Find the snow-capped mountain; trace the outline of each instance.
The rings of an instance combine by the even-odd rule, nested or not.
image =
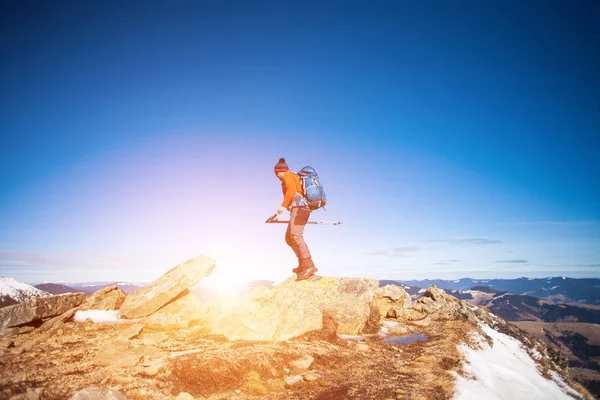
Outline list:
[[[28,284],[9,277],[0,277],[0,308],[21,302],[27,299],[35,297],[47,297],[52,296],[52,294],[34,287]]]

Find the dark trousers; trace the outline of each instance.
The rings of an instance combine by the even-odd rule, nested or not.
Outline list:
[[[304,240],[303,235],[305,226],[310,216],[311,210],[306,206],[302,206],[300,207],[292,207],[290,215],[290,218],[286,232],[285,238],[286,242],[293,250],[299,260],[306,259],[310,259],[311,255],[307,245]]]

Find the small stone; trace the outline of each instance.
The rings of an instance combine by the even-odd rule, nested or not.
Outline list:
[[[131,339],[139,335],[145,326],[141,324],[134,324],[125,331],[119,335],[119,339]]]
[[[309,355],[302,358],[295,360],[291,362],[292,366],[300,370],[305,370],[309,369],[314,360],[315,359],[311,356]]]
[[[186,392],[181,392],[176,398],[176,400],[195,400],[195,398],[193,396]]]
[[[235,392],[237,394],[241,394],[241,390],[240,389],[236,389]]]
[[[123,400],[128,400],[123,394],[119,392],[120,387],[117,386],[111,389],[106,389],[95,387],[89,387],[82,390],[78,392],[69,399],[71,400],[79,400],[100,399]]]
[[[369,351],[370,349],[369,345],[365,343],[359,343],[356,345],[356,349],[360,351]]]
[[[302,376],[298,375],[291,375],[293,376],[289,376],[284,379],[285,381],[288,386],[291,386],[303,381],[304,378]]]
[[[58,336],[62,336],[64,334],[64,330],[62,329],[58,329],[56,333]]]
[[[0,348],[6,348],[6,349],[14,347],[14,341],[9,338],[4,338],[0,339]]]
[[[311,372],[308,372],[303,375],[304,380],[309,381],[307,382],[312,382],[317,380],[318,378],[319,377],[315,374]]]
[[[143,374],[149,376],[153,376],[157,375],[164,365],[164,362],[161,360],[159,360],[154,362],[149,365],[144,369]]]

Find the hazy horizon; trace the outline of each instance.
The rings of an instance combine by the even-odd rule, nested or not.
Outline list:
[[[507,280],[524,279],[558,279],[562,278],[577,279],[600,279],[597,277],[575,277],[560,275],[554,276],[534,277],[527,276],[523,276],[515,278],[479,278],[465,277],[452,279],[434,278],[410,279],[412,278],[400,279],[392,279],[382,278],[377,280],[389,280],[401,282],[410,281],[433,281],[437,280],[454,281],[469,279],[476,281],[498,280],[503,279]],[[136,285],[147,285],[152,283],[152,281],[135,281],[113,280],[85,281],[77,281],[58,280],[54,281],[34,281],[24,282],[33,286],[44,284],[61,284],[66,286],[70,283],[85,284],[95,284],[122,283]],[[261,281],[268,281],[277,283],[277,281],[270,279],[255,279],[250,281],[234,281],[233,284],[240,284]],[[204,284],[210,286],[212,281],[208,277],[196,284],[200,286]],[[220,282],[219,282],[220,286],[225,286]]]

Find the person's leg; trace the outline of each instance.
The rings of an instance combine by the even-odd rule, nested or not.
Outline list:
[[[288,230],[286,233],[286,241],[294,250],[299,259],[307,259],[312,257],[303,236],[305,226],[310,216],[310,209],[307,207],[293,207],[290,216],[290,221],[288,225]]]
[[[287,244],[291,247],[294,252],[299,260],[301,259],[301,255],[294,239],[292,232],[296,232],[298,228],[294,226],[298,212],[298,208],[295,207],[291,209],[289,222],[287,228],[285,236],[285,240]]]
[[[310,216],[311,210],[307,207],[299,207],[295,209],[295,216],[290,216],[289,233],[290,241],[295,249],[296,254],[299,259],[299,266],[295,271],[298,275],[297,280],[307,279],[309,277],[315,274],[317,270],[312,260],[310,251],[303,237],[304,228]]]

